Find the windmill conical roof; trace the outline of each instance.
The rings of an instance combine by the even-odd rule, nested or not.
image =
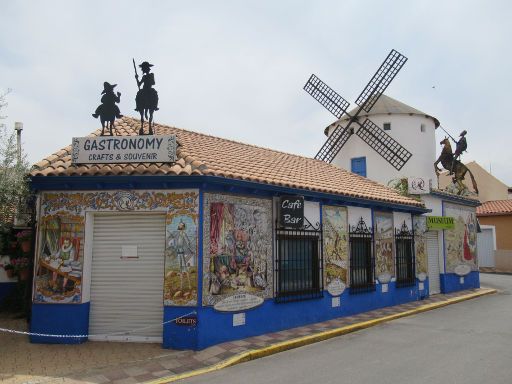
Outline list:
[[[367,117],[375,115],[397,115],[399,114],[424,116],[433,120],[436,128],[440,125],[438,119],[428,114],[410,106],[400,101],[386,95],[382,94],[369,112],[363,111],[358,115],[361,117]],[[349,116],[345,113],[338,122],[349,121]],[[348,112],[349,115],[353,115],[357,113],[359,106],[357,106]],[[323,131],[327,134],[329,128],[332,124]]]

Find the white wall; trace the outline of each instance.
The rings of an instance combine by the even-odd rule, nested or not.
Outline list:
[[[397,212],[393,212],[393,218],[394,228],[397,229],[401,229],[402,226],[404,222],[404,220],[410,232],[412,229],[412,217],[410,213]]]
[[[369,229],[373,225],[372,218],[372,213],[371,209],[358,207],[349,206],[347,207],[348,215],[348,224],[351,226],[356,226],[361,218],[362,217],[366,224]]]
[[[320,206],[318,202],[305,201],[304,208],[304,215],[311,224],[316,227],[316,223],[320,223]]]
[[[368,145],[355,134],[351,136],[334,160],[333,163],[349,170],[351,169],[351,158],[366,156],[367,177],[386,185],[390,180],[403,177],[422,176],[432,179],[432,185],[437,189],[437,181],[433,164],[436,158],[435,124],[431,118],[415,115],[371,115],[370,120],[382,128],[384,123],[391,122],[391,130],[385,132],[397,141],[413,155],[399,172]],[[425,133],[420,130],[421,124],[425,125]]]

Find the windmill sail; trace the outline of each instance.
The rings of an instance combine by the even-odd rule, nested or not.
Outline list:
[[[361,125],[356,134],[394,167],[398,170],[400,170],[410,158],[412,154],[395,140],[370,120],[366,119],[362,125]]]
[[[346,111],[350,103],[341,96],[335,92],[335,91],[313,74],[312,74],[303,89],[307,92],[330,112],[339,119]]]
[[[367,112],[369,112],[373,106],[406,62],[408,59],[397,51],[393,49],[388,55],[377,71],[358,97],[355,103]]]
[[[315,158],[316,159],[324,161],[331,163],[343,146],[349,139],[353,132],[348,124],[346,128],[338,124],[337,125],[334,131],[328,138],[316,155]]]

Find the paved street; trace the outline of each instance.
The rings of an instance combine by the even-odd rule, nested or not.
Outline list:
[[[289,383],[364,383],[393,384],[400,383],[417,384],[422,383],[465,384],[497,383],[509,384],[512,380],[512,276],[481,274],[481,286],[497,288],[499,293],[398,320],[365,330],[239,365],[213,373],[181,381],[188,384],[195,383]]]

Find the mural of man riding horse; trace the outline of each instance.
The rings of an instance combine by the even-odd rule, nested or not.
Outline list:
[[[438,177],[442,170],[438,168],[438,164],[441,163],[444,169],[448,171],[452,178],[453,183],[456,185],[459,195],[461,195],[468,190],[467,186],[463,183],[466,173],[469,173],[474,190],[478,195],[478,189],[476,181],[471,171],[460,160],[460,156],[467,148],[467,142],[465,137],[468,132],[464,130],[460,135],[459,141],[456,141],[456,150],[454,154],[448,137],[445,137],[440,143],[443,147],[440,155],[434,164],[436,174]]]
[[[139,89],[136,96],[136,108],[135,110],[139,112],[141,117],[141,127],[139,131],[139,135],[144,135],[144,119],[148,120],[149,126],[148,134],[153,135],[153,113],[158,110],[158,94],[156,90],[152,88],[155,83],[154,74],[150,72],[152,66],[149,62],[145,61],[139,65],[143,73],[141,80],[139,80],[134,59],[133,63],[135,71],[135,78]]]

